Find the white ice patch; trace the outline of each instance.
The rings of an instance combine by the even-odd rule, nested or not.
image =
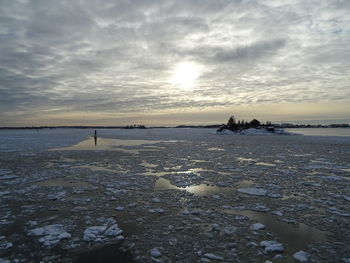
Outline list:
[[[66,194],[66,192],[64,191],[60,191],[60,192],[52,194],[49,194],[47,198],[49,200],[60,200],[64,198]]]
[[[111,226],[105,231],[104,235],[105,234],[107,236],[118,236],[122,234],[124,232],[117,226],[119,225],[115,224]]]
[[[83,240],[89,242],[102,242],[105,237],[116,237],[117,240],[121,240],[125,239],[121,235],[123,232],[116,223],[108,227],[106,225],[102,226],[94,226],[86,228],[83,234]]]
[[[18,178],[18,176],[12,175],[0,175],[0,180],[9,180]]]
[[[343,178],[339,176],[331,175],[327,176],[320,176],[320,178],[328,181],[337,182],[343,180]]]
[[[330,207],[328,210],[328,212],[341,216],[346,217],[350,217],[350,214],[349,213],[345,213],[338,210],[334,207]]]
[[[7,240],[2,239],[0,242],[0,250],[5,250],[13,247],[13,244],[10,242],[5,241]]]
[[[86,241],[90,242],[91,241],[95,241],[102,240],[100,239],[104,237],[103,233],[106,229],[106,226],[91,226],[93,227],[88,227],[84,232],[83,240]]]
[[[282,244],[277,242],[278,241],[273,240],[271,241],[261,241],[259,245],[265,248],[265,252],[283,252],[284,249]]]
[[[305,252],[301,250],[302,251],[299,251],[293,254],[293,258],[300,262],[307,262],[309,257],[309,256],[310,255]]]
[[[155,209],[151,209],[147,210],[150,212],[148,213],[159,214],[163,214],[164,212],[164,210],[160,208],[153,208]]]
[[[8,169],[0,169],[0,176],[1,176],[11,173],[12,171]]]
[[[256,204],[256,206],[252,208],[251,209],[251,210],[261,212],[266,212],[270,210],[269,208],[264,205],[260,204]]]
[[[255,231],[264,229],[267,227],[263,224],[259,223],[254,223],[256,224],[251,225],[250,229]]]
[[[244,188],[240,188],[236,191],[250,195],[253,195],[262,196],[266,195],[267,191],[264,189],[252,187],[248,187]]]
[[[50,247],[51,246],[56,244],[62,240],[71,238],[71,234],[70,234],[64,230],[64,228],[62,224],[55,224],[53,225],[49,225],[42,227],[36,228],[29,231],[29,235],[40,236],[39,241],[44,246]]]
[[[204,258],[205,257],[209,259],[216,260],[221,260],[222,262],[223,258],[223,257],[216,255],[212,253],[208,253],[204,254]]]
[[[156,248],[152,248],[150,251],[151,256],[154,257],[160,257],[161,256],[161,252]]]

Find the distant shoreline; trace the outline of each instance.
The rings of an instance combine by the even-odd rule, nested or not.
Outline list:
[[[0,127],[0,130],[29,130],[50,129],[127,129],[128,126],[24,126],[22,127]],[[286,129],[293,128],[350,128],[350,124],[341,124],[319,125],[312,125],[308,124],[304,125],[284,124],[273,124],[274,127],[279,128],[288,128]],[[144,129],[148,129],[165,128],[163,129],[172,128],[218,128],[222,126],[222,124],[214,124],[212,125],[189,125],[167,126],[156,126],[141,128]],[[135,129],[141,129],[139,128],[132,128]]]

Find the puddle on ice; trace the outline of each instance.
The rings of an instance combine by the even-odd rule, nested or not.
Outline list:
[[[76,168],[81,169],[88,169],[92,171],[101,172],[99,171],[114,173],[124,173],[128,171],[124,169],[123,169],[119,166],[114,168],[108,167],[99,166],[90,164],[86,164],[88,165],[83,165],[71,167],[72,169]]]
[[[236,158],[237,161],[242,162],[254,162],[258,160],[251,158],[237,157],[239,158]]]
[[[92,185],[88,183],[83,181],[67,180],[62,179],[64,178],[53,178],[55,179],[50,179],[36,182],[35,184],[41,186],[49,187],[54,186],[75,187],[87,187]]]
[[[207,163],[211,161],[201,160],[191,160],[191,162],[196,163]]]
[[[238,188],[240,188],[249,187],[255,184],[255,182],[250,180],[243,180],[239,182],[236,184],[237,189]]]
[[[62,150],[99,150],[118,151],[122,151],[128,153],[138,154],[143,149],[136,149],[138,150],[132,149],[118,148],[119,146],[123,147],[140,146],[160,143],[163,141],[149,140],[122,140],[118,139],[98,138],[95,144],[94,136],[89,138],[74,145],[66,147],[50,149],[51,151]],[[148,148],[143,150],[152,151],[156,151],[158,148],[154,148],[150,149]]]
[[[213,148],[209,148],[206,150],[211,151],[225,151],[225,150],[221,148],[211,147]]]
[[[199,174],[201,172],[215,172],[215,171],[207,169],[201,168],[191,168],[185,171],[181,171],[175,172],[178,174]]]
[[[303,157],[310,156],[313,154],[291,154],[291,156],[299,157]]]
[[[213,185],[205,184],[195,185],[184,187],[178,187],[174,185],[168,180],[164,178],[159,178],[156,182],[154,188],[154,190],[169,190],[169,189],[185,191],[192,193],[198,196],[210,196],[210,195],[222,193],[223,194],[230,194],[235,191],[235,189],[227,187],[218,187]]]
[[[232,194],[235,190],[234,188],[226,187],[219,187],[211,185],[205,184],[199,184],[201,185],[188,186],[183,189],[198,196],[209,196],[215,194]]]
[[[148,168],[154,168],[158,166],[158,164],[152,164],[145,161],[142,161],[141,164],[141,166]]]
[[[165,175],[174,174],[180,174],[178,175],[185,174],[195,174],[200,175],[200,172],[213,172],[215,171],[211,170],[200,168],[193,168],[183,171],[169,171],[169,169],[165,169],[168,171],[157,171],[150,169],[143,173],[141,173],[141,175],[148,176],[155,176],[160,177]],[[176,168],[177,167],[173,167],[172,169]],[[181,168],[180,166],[178,169]]]
[[[256,163],[255,164],[255,165],[264,166],[270,167],[274,167],[277,165],[270,163],[262,162],[258,162]]]
[[[175,172],[168,172],[170,171],[166,172],[165,171],[161,172],[158,172],[151,170],[146,172],[140,174],[140,175],[147,176],[155,176],[159,177],[170,174],[172,174]]]
[[[271,232],[277,235],[282,244],[285,245],[286,251],[288,254],[292,254],[300,250],[306,250],[308,245],[312,243],[321,242],[325,242],[327,238],[328,233],[309,226],[302,223],[299,224],[299,227],[294,227],[284,222],[278,220],[274,218],[269,214],[260,212],[247,211],[247,210],[240,211],[224,210],[225,213],[246,216],[253,220],[263,224],[266,226],[267,231]]]
[[[170,181],[164,178],[161,178],[157,179],[157,180],[155,184],[154,189],[155,190],[167,190],[171,189],[180,190],[185,190],[182,188],[180,188],[170,183]]]

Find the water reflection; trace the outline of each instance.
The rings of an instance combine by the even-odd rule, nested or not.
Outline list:
[[[238,157],[237,159],[236,157],[237,161],[242,162],[253,162],[258,160],[251,158]]]
[[[121,147],[126,147],[141,146],[159,143],[163,141],[149,140],[126,140],[114,139],[102,138],[98,138],[98,145],[97,142],[97,137],[93,136],[72,146],[50,149],[53,150],[100,150],[117,151],[121,151],[129,153],[138,153],[143,149],[132,149],[118,148]],[[157,149],[147,149],[147,151],[153,150]]]
[[[255,164],[255,165],[264,166],[270,167],[274,167],[277,165],[270,163],[262,162],[258,162],[256,163]]]
[[[269,214],[259,212],[247,211],[246,210],[240,211],[224,210],[225,213],[246,216],[253,220],[257,221],[265,225],[267,230],[276,234],[279,238],[283,245],[285,245],[287,253],[292,254],[300,250],[306,250],[308,245],[312,243],[321,242],[325,242],[327,239],[327,232],[321,231],[317,229],[302,223],[299,224],[299,227],[295,227],[284,222],[278,220],[274,218]]]
[[[174,185],[168,180],[164,178],[158,178],[155,184],[154,189],[155,190],[170,190],[168,189],[186,191],[190,193],[192,193],[198,196],[210,196],[214,194],[231,194],[233,193],[235,189],[230,187],[219,187],[212,185],[208,184],[190,185],[192,186],[182,187],[178,187]]]
[[[243,180],[239,182],[236,184],[237,189],[238,188],[240,188],[249,187],[255,184],[255,182],[251,180]]]

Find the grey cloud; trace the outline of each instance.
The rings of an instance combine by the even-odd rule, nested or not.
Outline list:
[[[349,40],[350,33],[349,6],[347,1],[323,1],[317,5],[313,2],[291,1],[232,1],[228,0],[208,1],[157,1],[145,0],[129,1],[125,0],[111,1],[88,0],[84,1],[4,1],[0,2],[0,109],[9,116],[20,111],[34,112],[67,109],[72,111],[132,112],[159,110],[176,110],[182,108],[198,109],[218,105],[239,105],[253,103],[272,103],[295,101],[339,100],[343,95],[349,94],[350,56]],[[194,88],[187,90],[175,89],[169,81],[172,70],[176,64],[183,61],[191,61],[200,65],[203,70]]]

